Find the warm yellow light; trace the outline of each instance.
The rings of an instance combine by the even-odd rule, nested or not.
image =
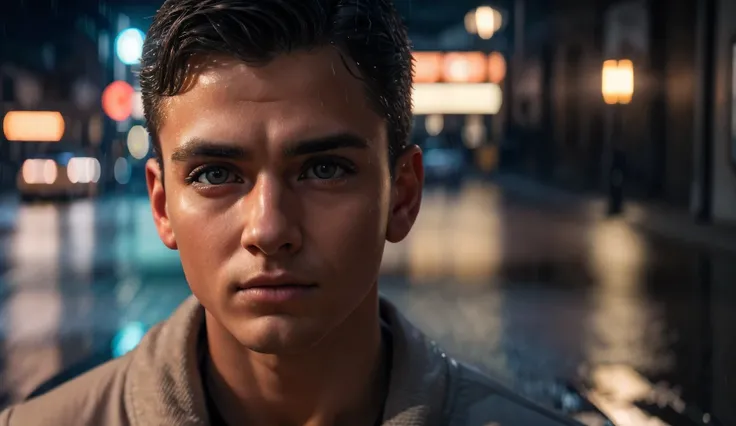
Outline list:
[[[602,77],[602,93],[606,104],[613,104],[617,103],[618,95],[615,84],[618,67],[617,61],[613,60],[608,60],[603,62]]]
[[[65,124],[63,117],[59,112],[47,111],[12,111],[7,113],[3,121],[3,128],[5,136],[9,141],[57,142],[64,136]]]
[[[467,32],[471,34],[477,34],[476,18],[475,11],[471,11],[466,14],[466,15],[464,19],[465,27]]]
[[[494,52],[489,55],[488,60],[488,78],[490,82],[495,83],[501,83],[505,79],[507,71],[507,65],[506,61],[504,57],[500,52]]]
[[[443,131],[444,127],[444,117],[439,114],[433,114],[435,115],[430,115],[426,117],[425,122],[425,129],[429,136],[437,136]]]
[[[620,60],[618,64],[620,84],[619,103],[624,104],[630,103],[633,97],[634,89],[634,68],[632,60]]]
[[[634,92],[634,69],[632,60],[608,60],[604,62],[602,72],[602,93],[604,100],[607,104],[627,104],[631,102]]]
[[[437,82],[441,79],[442,73],[443,55],[439,52],[413,52],[414,62],[414,83],[433,83]]]
[[[58,175],[58,171],[56,163],[52,160],[47,160],[44,164],[43,173],[43,179],[44,183],[49,184],[53,184],[56,180]]]
[[[67,176],[70,182],[75,184],[80,183],[84,184],[91,183],[97,183],[101,175],[101,166],[99,162],[96,158],[86,157],[77,157],[72,159],[68,162],[67,169]]]
[[[501,88],[497,85],[492,83],[441,83],[437,84],[415,84],[413,96],[414,113],[418,115],[445,114],[482,114],[492,115],[498,113],[503,103],[503,96]]]
[[[479,83],[487,80],[487,59],[486,55],[480,52],[453,52],[445,55],[443,69],[444,81],[455,83]]]
[[[23,163],[21,171],[23,181],[28,184],[52,184],[56,181],[58,174],[57,164],[53,160],[29,159]]]
[[[503,24],[503,18],[501,12],[495,9],[493,9],[494,19],[494,31],[499,31],[501,28]]]
[[[483,116],[477,115],[470,115],[466,117],[466,121],[462,131],[462,138],[466,147],[470,149],[475,149],[481,146],[484,142],[486,138],[487,129],[484,122]]]
[[[137,125],[131,128],[128,134],[127,141],[128,150],[135,159],[142,160],[149,152],[150,146],[149,135],[146,129],[143,126]]]
[[[22,173],[22,178],[25,183],[33,183],[36,179],[36,174],[37,174],[36,170],[37,168],[32,160],[28,160],[23,163],[21,171]]]
[[[485,40],[490,39],[501,26],[501,13],[488,6],[480,6],[475,11],[475,26],[478,36]]]

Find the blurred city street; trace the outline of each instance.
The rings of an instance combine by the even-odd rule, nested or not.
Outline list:
[[[458,191],[427,189],[419,221],[407,242],[387,247],[380,290],[403,309],[408,316],[456,357],[472,362],[528,395],[543,394],[550,383],[587,383],[591,398],[608,386],[619,392],[639,392],[631,398],[644,398],[632,382],[643,381],[652,388],[663,387],[706,412],[734,413],[728,400],[734,393],[733,370],[736,292],[729,282],[736,268],[736,254],[698,247],[648,233],[620,219],[606,219],[595,205],[555,205],[512,193],[486,182],[470,182]],[[158,240],[145,196],[130,196],[56,204],[22,204],[8,197],[0,206],[0,406],[23,398],[50,376],[98,352],[110,351],[110,343],[119,331],[153,324],[166,318],[189,293],[175,253],[167,250]]]
[[[161,97],[185,95],[186,89],[158,92],[145,84],[166,88],[211,67],[190,66],[194,56],[232,56],[248,67],[278,59],[304,47],[318,51],[327,40],[339,48],[366,39],[361,48],[340,49],[342,64],[369,89],[393,142],[421,147],[426,188],[419,219],[407,240],[386,246],[380,281],[381,292],[453,357],[469,362],[526,397],[591,426],[736,426],[736,113],[736,0],[400,0],[390,29],[382,29],[378,2],[358,2],[351,13],[376,13],[376,19],[342,19],[346,2],[288,1],[230,2],[213,1],[196,8],[192,19],[171,19],[171,25],[154,24],[164,0],[88,0],[72,2],[11,0],[2,4],[0,27],[0,409],[39,394],[135,347],[148,329],[168,317],[190,293],[176,252],[164,248],[155,229],[146,192],[144,164],[156,155],[162,123],[177,115]],[[229,136],[250,133],[228,125],[261,123],[242,111],[229,124],[224,111],[197,118]],[[299,6],[293,17],[262,19],[261,5],[278,10]],[[231,94],[247,100],[253,90],[226,86]],[[323,113],[333,89],[317,90]],[[309,66],[280,67],[296,74],[312,76]],[[295,115],[320,114],[294,101]],[[345,107],[352,110],[363,105],[345,92]],[[334,90],[342,90],[333,64]],[[288,123],[292,113],[279,113],[278,120]],[[309,100],[295,88],[289,97]],[[285,83],[273,80],[280,96]],[[197,101],[191,109],[210,111]]]

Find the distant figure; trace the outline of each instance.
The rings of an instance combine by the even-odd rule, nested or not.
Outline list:
[[[45,394],[0,413],[0,425],[106,426],[283,425],[543,426],[575,424],[508,391],[474,369],[455,362],[411,324],[390,302],[380,297],[377,284],[385,242],[399,242],[408,235],[419,213],[423,184],[423,163],[420,148],[410,144],[412,57],[406,29],[390,0],[167,0],[155,15],[146,39],[140,76],[146,117],[157,158],[148,161],[145,171],[153,216],[161,242],[178,252],[192,295],[169,319],[150,330],[135,349]]]

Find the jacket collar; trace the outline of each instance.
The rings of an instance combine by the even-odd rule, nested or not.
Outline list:
[[[200,332],[204,324],[204,309],[193,296],[185,301],[168,320],[150,330],[137,349],[131,354],[132,359],[125,387],[125,404],[133,426],[151,426],[165,424],[174,424],[184,426],[207,426],[209,422],[199,367],[198,349]],[[438,423],[445,398],[447,378],[447,364],[445,355],[417,329],[406,320],[391,303],[382,298],[380,302],[380,316],[391,332],[393,352],[391,377],[384,413],[384,426],[430,426]]]

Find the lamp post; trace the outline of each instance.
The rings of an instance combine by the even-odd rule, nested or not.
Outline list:
[[[605,103],[611,106],[613,118],[609,133],[610,165],[608,177],[609,191],[609,200],[608,211],[609,215],[617,215],[623,212],[624,194],[624,184],[626,160],[621,141],[622,135],[622,106],[631,103],[634,92],[634,70],[633,61],[626,59],[621,60],[608,60],[603,63],[602,74],[602,94]]]

